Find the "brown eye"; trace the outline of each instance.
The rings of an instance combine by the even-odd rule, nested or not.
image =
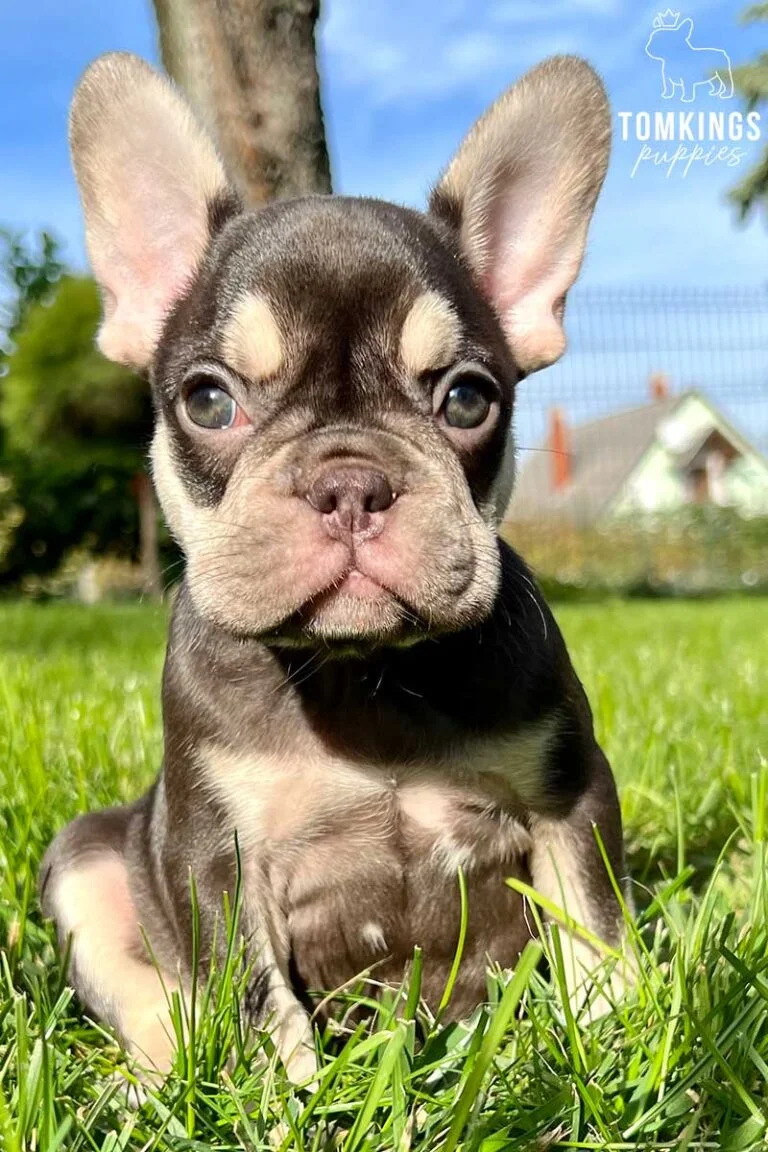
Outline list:
[[[479,427],[487,418],[490,411],[491,403],[484,390],[472,382],[462,382],[456,384],[449,390],[443,403],[442,411],[446,422],[449,426],[462,429],[471,429]]]

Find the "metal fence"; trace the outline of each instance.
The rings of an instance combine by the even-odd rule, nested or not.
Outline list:
[[[768,291],[713,288],[693,290],[576,290],[569,301],[566,318],[569,346],[563,361],[520,384],[516,410],[518,481],[502,530],[540,575],[565,584],[698,590],[768,586]]]

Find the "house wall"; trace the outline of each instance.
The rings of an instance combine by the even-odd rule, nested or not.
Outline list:
[[[653,512],[674,511],[689,502],[685,480],[676,464],[675,455],[716,427],[730,440],[734,435],[722,422],[715,411],[697,394],[684,398],[674,411],[659,423],[656,439],[625,483],[605,514],[609,517],[626,515],[639,511]],[[722,502],[748,515],[768,515],[768,463],[754,451],[737,441],[743,455],[728,468],[722,479]]]

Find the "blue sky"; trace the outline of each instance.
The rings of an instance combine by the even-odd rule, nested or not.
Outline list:
[[[583,54],[597,66],[606,81],[614,111],[663,108],[657,66],[644,55],[644,46],[658,5],[622,0],[325,0],[320,46],[325,108],[337,191],[373,194],[417,205],[473,120],[506,84],[549,53],[566,51]],[[29,0],[0,6],[0,222],[21,226],[49,225],[65,240],[71,261],[83,263],[82,230],[66,149],[66,108],[77,75],[92,57],[110,48],[130,49],[155,60],[155,37],[148,0],[72,0]],[[611,170],[593,229],[583,282],[590,284],[765,284],[768,279],[768,233],[760,220],[738,229],[722,198],[740,169],[717,165],[667,177],[658,169],[629,176],[640,144],[616,140]],[[755,55],[759,45],[757,27],[739,27],[736,4],[698,0],[682,10],[695,20],[695,43],[727,49],[734,64]],[[726,102],[707,97],[696,107],[724,107]]]

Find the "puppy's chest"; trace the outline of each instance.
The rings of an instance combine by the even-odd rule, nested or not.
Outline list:
[[[548,753],[554,725],[548,720],[502,739],[467,744],[448,755],[414,758],[402,763],[374,763],[334,754],[317,745],[292,749],[280,755],[228,750],[212,743],[199,750],[204,790],[221,804],[231,826],[226,832],[237,831],[241,846],[256,857],[298,859],[316,849],[319,872],[323,850],[333,851],[335,862],[366,844],[371,857],[397,855],[403,864],[426,853],[442,860],[452,874],[473,864],[470,849],[474,844],[477,863],[505,856],[512,842],[518,851],[525,836],[526,812],[545,796]]]
[[[314,751],[311,755],[273,759],[207,750],[203,760],[207,780],[237,830],[241,846],[285,920],[297,971],[308,986],[331,989],[373,964],[381,976],[397,979],[417,943],[425,950],[436,996],[454,953],[460,921],[459,868],[466,875],[470,898],[469,963],[473,947],[482,958],[490,947],[499,963],[512,963],[523,942],[514,896],[503,882],[508,875],[528,878],[527,857],[530,846],[526,803],[541,787],[551,730],[547,724],[495,745],[479,745],[454,758],[383,767],[356,763]]]

